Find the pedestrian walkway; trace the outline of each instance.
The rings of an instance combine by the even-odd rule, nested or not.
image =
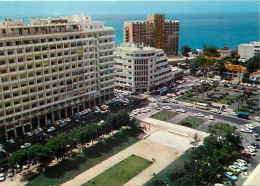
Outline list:
[[[171,123],[174,123],[175,124],[187,117],[187,114],[181,113],[179,114],[167,122]]]
[[[112,167],[116,164],[125,159],[133,154],[144,158],[150,161],[154,159],[156,160],[151,165],[124,185],[142,185],[151,179],[154,175],[158,173],[167,166],[171,163],[184,152],[176,149],[170,148],[164,145],[162,145],[154,141],[149,140],[150,136],[146,139],[144,139],[129,147],[109,158],[97,165],[91,168],[79,175],[73,179],[63,184],[63,186],[81,185],[91,180],[98,175],[102,173],[106,170]],[[173,141],[170,138],[169,141]],[[150,131],[154,131],[153,129]]]

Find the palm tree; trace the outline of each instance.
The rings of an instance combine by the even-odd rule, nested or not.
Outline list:
[[[239,111],[239,107],[241,104],[243,108],[243,104],[246,99],[245,95],[243,94],[241,95],[240,95],[236,97],[236,101],[238,104],[238,109]]]

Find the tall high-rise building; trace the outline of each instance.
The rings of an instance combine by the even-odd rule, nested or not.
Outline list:
[[[167,20],[165,20],[165,16],[164,15],[156,14],[152,14],[147,16],[147,21],[137,21],[125,22],[124,25],[124,43],[129,42],[142,43],[146,46],[149,46],[164,50],[164,52],[168,55],[177,56],[178,54],[179,40],[179,21]]]
[[[115,54],[117,56],[115,57],[116,65],[115,63],[116,71],[116,79],[115,86],[117,89],[126,90],[132,92],[143,92],[158,89],[156,88],[164,86],[169,83],[173,80],[172,66],[168,64],[166,56],[162,49],[158,49],[151,47],[144,47],[140,44],[128,43],[124,43],[117,47]]]
[[[0,22],[0,125],[1,137],[11,135],[17,136],[18,131],[24,132],[49,123],[59,119],[83,110],[103,101],[113,95],[114,83],[114,57],[115,43],[113,40],[115,37],[113,27],[104,27],[104,22],[99,22],[91,21],[91,16],[83,16],[75,15],[75,16],[55,18],[39,19],[37,18],[31,19],[31,25],[26,24],[21,20],[7,20]]]

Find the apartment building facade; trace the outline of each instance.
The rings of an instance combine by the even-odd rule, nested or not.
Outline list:
[[[177,56],[178,54],[179,40],[179,21],[167,20],[165,20],[165,16],[164,15],[156,14],[151,14],[147,16],[147,21],[137,21],[125,22],[124,25],[124,43],[129,42],[142,43],[146,46],[149,46],[154,47],[159,49],[163,49],[167,56]]]
[[[104,27],[104,22],[91,21],[91,17],[87,16],[75,15],[75,16],[55,18],[39,19],[37,18],[31,19],[31,25],[26,24],[22,21],[7,20],[0,22],[0,121],[1,135],[5,135],[6,140],[11,136],[17,137],[17,132],[32,130],[41,125],[48,124],[101,102],[113,95],[114,83],[114,57],[115,43],[113,40],[115,37],[113,27]]]
[[[247,60],[253,57],[254,56],[260,56],[260,41],[256,42],[251,42],[248,44],[240,44],[238,47],[238,54],[239,54],[241,59],[245,59]]]
[[[172,66],[168,64],[166,55],[162,49],[156,49],[152,47],[143,47],[142,45],[133,43],[122,43],[116,50],[115,55],[116,55],[115,59],[116,77],[115,88],[132,92],[144,92],[153,90],[166,85],[171,82],[173,78],[172,73]]]

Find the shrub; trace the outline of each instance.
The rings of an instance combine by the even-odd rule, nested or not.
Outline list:
[[[229,95],[229,93],[227,92],[224,94]]]
[[[225,83],[224,87],[228,87],[227,83],[226,85]]]
[[[237,86],[233,86],[234,89],[237,89]]]

